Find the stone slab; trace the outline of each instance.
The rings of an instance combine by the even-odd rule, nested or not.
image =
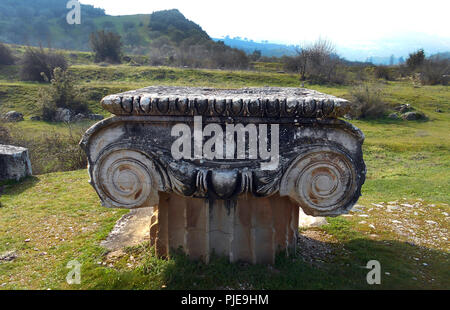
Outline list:
[[[154,86],[107,96],[102,101],[102,106],[110,112],[116,115],[176,115],[183,116],[187,115],[249,117],[292,117],[321,118],[326,117],[335,118],[343,116],[349,112],[351,105],[349,101],[309,89],[299,88],[282,88],[272,87],[258,88],[224,89],[184,87]]]
[[[0,145],[0,181],[10,180],[14,180],[18,181],[23,178],[32,174],[31,162],[30,162],[28,154],[28,150],[25,148],[7,145]]]

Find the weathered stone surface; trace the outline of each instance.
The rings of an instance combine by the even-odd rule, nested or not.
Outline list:
[[[102,106],[110,112],[116,115],[162,115],[166,116],[173,115],[185,116],[194,115],[225,117],[306,117],[310,118],[323,117],[339,117],[344,115],[350,110],[351,106],[349,101],[308,89],[292,88],[276,88],[272,87],[258,88],[228,89],[227,90],[207,88],[177,87],[154,86],[105,97],[102,101]]]
[[[221,200],[211,201],[172,194],[161,193],[159,206],[153,216],[150,232],[151,244],[155,246],[157,255],[166,257],[170,255],[170,249],[183,249],[191,259],[200,259],[208,263],[212,254],[229,257],[230,262],[245,261],[253,263],[274,264],[276,253],[282,252],[287,255],[295,252],[298,230],[298,205],[288,198],[275,195],[267,198],[241,197],[234,202]]]
[[[19,112],[14,111],[10,111],[0,117],[0,119],[6,122],[19,122],[24,120],[23,114]]]
[[[299,222],[298,224],[299,228],[303,228],[304,229],[314,227],[320,227],[324,225],[327,225],[328,223],[325,217],[318,217],[310,216],[304,213],[302,209],[300,207],[299,214]]]
[[[97,114],[89,114],[87,117],[88,119],[93,120],[102,120],[104,119],[103,115]]]
[[[55,121],[58,122],[70,122],[72,118],[72,113],[69,109],[59,108],[58,108],[55,115]]]
[[[362,155],[364,136],[360,130],[350,124],[335,118],[348,113],[349,103],[345,100],[303,89],[285,88],[271,88],[231,90],[221,90],[198,88],[152,87],[107,97],[102,101],[104,108],[118,116],[101,121],[88,130],[80,144],[88,156],[91,183],[106,207],[131,209],[155,206],[156,211],[151,221],[150,235],[159,255],[165,256],[180,246],[192,257],[208,261],[212,252],[228,256],[231,261],[272,262],[275,252],[295,246],[293,231],[298,231],[298,206],[309,216],[337,216],[348,212],[359,198],[365,178],[366,170]],[[274,134],[279,133],[279,152],[277,164],[269,169],[260,168],[268,161],[248,154],[239,159],[224,159],[187,157],[174,159],[171,149],[178,137],[172,136],[173,126],[182,123],[185,129],[194,132],[198,115],[202,121],[200,130],[210,124],[224,132],[228,125],[259,126],[266,124],[278,124]],[[264,139],[257,135],[257,146]],[[255,141],[247,139],[249,145]]]
[[[360,195],[360,189],[365,177],[365,167],[362,157],[361,147],[363,139],[362,133],[351,125],[342,121],[330,119],[318,120],[299,119],[295,122],[280,124],[280,145],[279,170],[261,170],[262,159],[224,161],[175,160],[171,153],[171,146],[177,138],[171,136],[171,127],[181,120],[148,116],[146,117],[116,117],[105,120],[90,128],[81,143],[88,155],[91,180],[106,207],[135,208],[156,205],[158,200],[158,191],[173,192],[183,196],[214,199],[232,199],[244,194],[252,194],[258,197],[267,197],[279,191],[284,196],[289,196],[298,202],[308,214],[320,216],[336,216],[349,211]],[[232,178],[227,183],[217,182],[225,176]],[[192,126],[192,120],[182,119]]]
[[[23,178],[32,174],[31,164],[28,155],[28,150],[24,148],[13,146],[4,145],[0,145],[0,181],[11,180],[16,180],[18,181]]]
[[[409,104],[402,104],[398,106],[394,109],[397,111],[402,114],[403,114],[407,112],[412,111],[415,109]]]
[[[412,120],[421,120],[426,119],[425,115],[423,113],[419,112],[408,112],[404,114],[403,113],[402,118],[405,120],[411,121]]]
[[[396,113],[393,113],[389,114],[388,118],[391,119],[396,120],[400,119],[400,116]]]

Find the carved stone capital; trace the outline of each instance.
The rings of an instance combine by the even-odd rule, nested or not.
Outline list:
[[[151,239],[159,255],[167,256],[171,248],[183,247],[188,255],[208,261],[212,250],[228,256],[232,260],[272,263],[276,252],[295,248],[299,206],[310,216],[336,216],[348,212],[360,197],[366,174],[362,151],[364,136],[360,130],[352,125],[336,118],[345,114],[351,108],[348,101],[309,90],[292,88],[249,88],[237,90],[223,90],[200,88],[166,87],[150,87],[103,98],[102,105],[115,116],[97,123],[87,131],[80,144],[87,154],[92,185],[105,206],[115,208],[137,208],[155,206],[157,210],[152,218]],[[175,155],[178,129],[189,138],[182,139],[183,156]],[[208,155],[207,140],[213,130],[219,139],[214,142],[214,156]]]

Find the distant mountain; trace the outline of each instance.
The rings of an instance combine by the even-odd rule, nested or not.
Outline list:
[[[103,9],[95,8],[90,5],[81,5],[82,25],[69,25],[66,20],[66,16],[69,11],[66,7],[67,0],[0,0],[0,41],[8,43],[25,44],[31,44],[36,45],[40,43],[44,45],[52,44],[54,47],[67,48],[87,49],[87,39],[90,32],[97,27],[93,20],[105,17],[105,13]]]
[[[106,15],[104,10],[90,5],[81,5],[81,25],[69,25],[66,21],[66,16],[69,11],[66,7],[68,0],[0,0],[0,42],[19,44],[50,46],[56,48],[85,51],[90,50],[89,41],[89,35],[93,32],[99,30],[113,31],[121,36],[127,53],[146,54],[154,47],[167,46],[177,47],[196,46],[221,41],[227,46],[239,49],[251,54],[256,50],[261,51],[262,56],[270,56],[280,57],[284,55],[295,55],[295,45],[274,44],[266,41],[258,42],[237,37],[211,38],[198,24],[185,18],[181,12],[175,9],[155,12],[151,14],[145,14],[121,16],[112,16]],[[396,64],[405,60],[409,54],[423,47],[427,56],[443,52],[450,51],[450,38],[443,38],[425,34],[405,33],[388,38],[337,46],[337,52],[339,56],[352,61],[369,62],[376,64]],[[216,44],[217,50],[225,47]]]
[[[295,55],[295,46],[272,43],[266,42],[256,42],[252,40],[247,40],[236,37],[237,38],[231,38],[228,36],[224,38],[213,38],[213,40],[218,41],[223,41],[227,45],[231,47],[240,49],[244,51],[248,54],[250,54],[257,50],[261,51],[261,55],[269,57],[276,56],[274,57],[290,56]]]
[[[211,40],[208,34],[197,24],[185,18],[185,17],[177,8],[172,10],[167,10],[154,12],[150,16],[150,21],[148,27],[150,32],[150,37],[155,38],[163,36],[170,38],[170,40],[176,43],[180,43],[185,40],[189,40],[190,42],[197,43]]]
[[[206,42],[213,42],[207,33],[197,24],[185,18],[183,14],[177,10],[158,11],[151,14],[147,14],[120,16],[108,16],[103,9],[96,8],[90,5],[81,5],[81,25],[69,25],[66,20],[66,16],[69,11],[66,7],[67,0],[0,0],[0,42],[18,44],[50,46],[56,48],[85,51],[90,50],[89,37],[92,32],[102,29],[118,33],[121,37],[127,52],[146,53],[152,42],[172,45],[187,44],[200,44]]]

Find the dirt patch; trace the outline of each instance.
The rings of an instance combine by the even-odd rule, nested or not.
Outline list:
[[[108,236],[106,240],[101,243],[102,246],[112,252],[109,254],[113,256],[118,256],[119,253],[114,252],[121,252],[124,248],[138,245],[149,240],[150,234],[150,222],[153,212],[153,208],[143,208],[130,211],[130,212],[122,217],[116,224],[114,228]]]
[[[307,231],[302,231],[299,235],[297,243],[298,249],[298,254],[302,257],[304,261],[313,264],[319,264],[324,262],[332,258],[336,249],[337,240],[331,235],[319,230],[305,230]]]

